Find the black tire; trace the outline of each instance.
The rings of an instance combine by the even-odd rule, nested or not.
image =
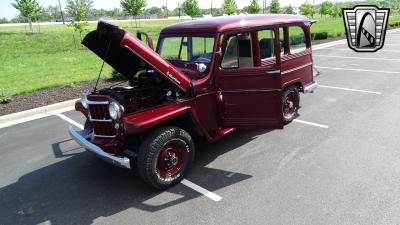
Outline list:
[[[182,129],[177,127],[167,126],[154,130],[151,134],[147,136],[145,140],[140,146],[137,161],[137,170],[142,179],[149,185],[157,189],[165,189],[180,182],[183,178],[188,169],[192,164],[194,159],[195,149],[193,141],[189,133]],[[164,164],[171,166],[175,171],[169,175],[165,175],[165,169]],[[175,146],[176,144],[178,150],[171,150],[176,151],[179,153],[172,152],[173,156],[170,155],[170,152],[166,152],[169,146]],[[183,155],[178,155],[183,151]]]
[[[283,105],[282,109],[283,119],[284,124],[287,124],[291,122],[297,117],[298,113],[299,105],[300,101],[300,97],[298,88],[295,86],[288,86],[284,91],[282,97],[282,101]]]

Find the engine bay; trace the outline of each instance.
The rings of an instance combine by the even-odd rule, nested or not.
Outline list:
[[[115,100],[124,107],[126,113],[131,113],[139,111],[172,102],[184,97],[185,93],[165,78],[153,70],[140,70],[131,79],[125,82],[99,90],[95,94],[109,96]]]

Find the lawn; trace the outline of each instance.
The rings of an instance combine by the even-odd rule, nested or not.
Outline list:
[[[78,38],[76,43],[74,43],[72,28],[61,25],[49,25],[40,27],[41,33],[36,35],[27,35],[24,26],[12,27],[0,27],[0,96],[3,91],[6,96],[19,95],[43,89],[67,85],[73,85],[77,83],[96,79],[101,64],[101,60],[91,52],[86,50],[80,46]],[[312,32],[327,32],[330,37],[344,34],[343,22],[341,18],[336,19],[328,18],[318,18],[318,22],[312,26]],[[141,21],[139,30],[149,32],[154,37],[154,44],[156,44],[159,31],[166,26],[179,21],[167,20],[169,21]],[[132,32],[136,30],[132,28],[129,22],[116,23]],[[111,68],[106,66],[103,72],[103,78],[109,77],[111,73]],[[400,16],[390,18],[390,23],[400,23]],[[96,24],[90,24],[88,30],[95,29]]]
[[[4,95],[18,95],[48,88],[67,85],[73,85],[80,82],[96,79],[102,62],[99,58],[90,51],[86,50],[80,46],[78,34],[76,36],[77,40],[75,48],[72,28],[61,25],[48,25],[40,27],[41,34],[31,35],[27,35],[24,26],[12,27],[0,27],[0,88],[4,93]],[[158,33],[164,27],[179,21],[164,21],[140,22],[140,31],[150,32],[157,43]],[[116,23],[129,31],[134,32],[129,22]],[[111,68],[106,66],[103,72],[103,78],[109,77],[111,73]],[[95,29],[96,24],[90,24],[88,30]]]

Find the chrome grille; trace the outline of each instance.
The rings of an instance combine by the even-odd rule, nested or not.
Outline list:
[[[89,119],[91,123],[94,133],[94,137],[112,138],[116,137],[117,133],[117,130],[115,129],[115,125],[113,120],[111,119],[108,111],[109,101],[97,101],[91,100],[90,97],[88,103],[89,115]]]

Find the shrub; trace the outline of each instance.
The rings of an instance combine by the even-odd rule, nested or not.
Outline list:
[[[314,40],[318,40],[327,39],[328,37],[328,32],[315,32],[317,33],[312,33],[312,39]]]
[[[113,69],[111,75],[112,78],[116,80],[124,80],[125,78],[124,76],[117,71]]]
[[[11,100],[8,96],[4,95],[3,91],[2,89],[0,96],[0,104],[6,104],[11,102]]]

